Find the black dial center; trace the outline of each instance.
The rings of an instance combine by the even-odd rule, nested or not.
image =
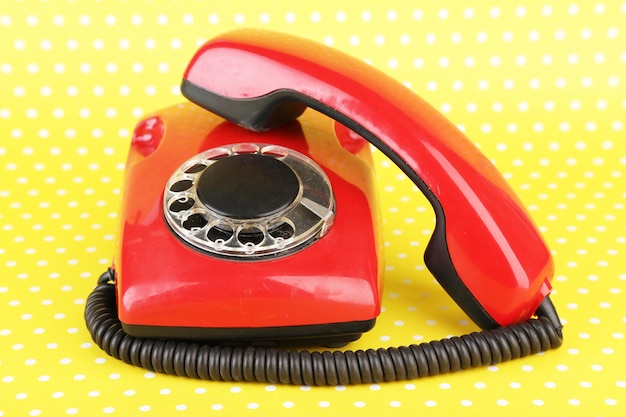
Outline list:
[[[298,178],[293,170],[283,162],[273,157],[257,154],[240,154],[221,159],[208,166],[199,179],[197,185],[197,193],[200,200],[205,206],[217,214],[228,218],[239,219],[253,219],[273,215],[288,207],[298,197],[300,186]]]

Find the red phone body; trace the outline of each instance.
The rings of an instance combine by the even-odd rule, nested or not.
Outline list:
[[[119,318],[127,334],[144,337],[230,340],[247,339],[292,339],[343,335],[352,340],[371,328],[380,311],[382,265],[378,214],[370,149],[368,143],[334,121],[314,111],[306,112],[302,118],[265,133],[254,133],[237,126],[190,103],[186,103],[157,112],[140,122],[135,131],[127,163],[121,231],[121,243],[115,263]],[[176,237],[165,220],[162,208],[164,189],[172,172],[193,154],[232,143],[266,143],[293,149],[314,159],[326,173],[333,187],[337,209],[334,223],[323,237],[291,255],[256,261],[219,258],[189,246]]]
[[[391,159],[423,191],[435,210],[437,224],[424,256],[427,266],[449,294],[482,329],[519,323],[531,317],[550,293],[553,263],[550,251],[520,200],[489,160],[449,121],[408,89],[363,62],[304,39],[262,31],[232,31],[210,41],[198,50],[184,74],[182,93],[205,110],[188,103],[158,112],[141,122],[136,129],[128,161],[122,217],[121,244],[115,265],[120,320],[126,332],[135,336],[222,339],[294,338],[343,334],[353,338],[372,327],[380,309],[382,265],[372,162],[367,140]],[[269,143],[296,150],[317,162],[331,181],[336,201],[336,217],[328,232],[307,247],[286,256],[252,262],[212,256],[192,248],[175,236],[163,216],[164,190],[170,176],[191,155],[231,143]]]

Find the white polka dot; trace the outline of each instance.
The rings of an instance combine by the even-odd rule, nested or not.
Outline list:
[[[522,18],[526,17],[527,14],[527,10],[525,6],[520,6],[522,5],[515,7],[515,14],[518,18]]]
[[[210,13],[212,14],[209,14],[208,20],[210,24],[215,25],[219,24],[220,20],[220,19],[219,15],[215,13]]]
[[[19,51],[24,51],[22,50],[26,49],[26,41],[22,39],[16,39],[13,43],[13,48],[14,48]]]
[[[260,14],[259,18],[260,22],[264,24],[268,24],[269,23],[271,18],[269,13],[265,12],[264,12]]]
[[[535,30],[531,30],[528,34],[528,37],[529,41],[534,42],[538,41],[539,40],[541,36],[539,31]]]
[[[234,16],[234,20],[236,24],[242,24],[245,22],[246,18],[244,14],[242,13],[236,13]]]
[[[189,26],[194,24],[194,15],[189,13],[187,13],[182,16],[182,20],[183,24]]]
[[[151,50],[155,49],[157,45],[156,40],[151,38],[149,38],[144,41],[144,45],[146,49]]]
[[[142,24],[143,22],[143,18],[141,15],[137,14],[133,14],[130,19],[131,23],[135,26],[138,26]]]
[[[398,12],[396,10],[392,9],[388,11],[386,15],[387,20],[392,21],[392,22],[397,20],[398,16]]]
[[[289,12],[285,14],[285,20],[287,23],[292,24],[296,22],[297,18],[296,19],[296,14],[293,12]]]
[[[48,51],[52,49],[53,48],[53,44],[51,40],[47,39],[42,39],[40,42],[40,48],[45,51]]]
[[[320,12],[315,11],[313,12],[312,12],[310,16],[310,20],[314,23],[319,23],[321,20],[322,19],[321,14]]]
[[[411,15],[414,20],[420,20],[423,18],[424,14],[422,10],[420,9],[414,9]]]
[[[494,19],[498,19],[501,15],[501,9],[498,7],[494,7],[491,7],[489,11],[489,16]]]

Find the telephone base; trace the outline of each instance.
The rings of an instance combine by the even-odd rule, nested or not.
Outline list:
[[[150,326],[121,324],[125,333],[133,337],[151,339],[212,342],[218,345],[227,346],[249,345],[260,346],[297,346],[304,345],[309,346],[316,345],[334,348],[344,346],[351,342],[358,340],[364,332],[371,330],[375,326],[376,319],[363,321],[282,327],[248,328],[207,328]]]

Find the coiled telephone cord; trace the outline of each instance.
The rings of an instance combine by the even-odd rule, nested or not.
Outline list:
[[[562,343],[562,337],[553,317],[540,316],[518,324],[409,346],[351,351],[314,351],[246,346],[231,347],[181,341],[136,338],[125,333],[117,316],[116,295],[111,273],[107,271],[98,279],[98,284],[87,299],[84,319],[95,343],[109,355],[124,362],[156,372],[209,380],[262,382],[303,385],[340,385],[387,382],[425,377],[503,362],[559,347]]]

